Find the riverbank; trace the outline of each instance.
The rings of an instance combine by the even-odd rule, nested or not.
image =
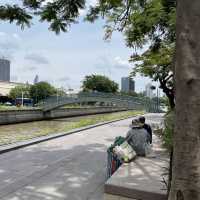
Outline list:
[[[8,110],[0,111],[0,125],[14,124],[18,123],[29,122],[45,120],[60,118],[69,117],[79,116],[95,114],[111,113],[113,112],[124,111],[128,110],[126,108],[106,107],[83,107],[81,108],[64,108],[56,109],[51,111],[45,112],[41,109],[28,109],[22,110],[24,109],[18,110]]]
[[[93,115],[81,117],[66,118],[50,120],[46,121],[40,121],[25,123],[16,124],[8,125],[1,125],[0,132],[0,145],[6,145],[15,143],[28,140],[39,137],[53,134],[62,132],[66,132],[74,129],[84,127],[86,126],[108,121],[113,120],[129,117],[145,113],[142,111],[125,111],[123,112],[111,113],[107,114],[103,114]]]

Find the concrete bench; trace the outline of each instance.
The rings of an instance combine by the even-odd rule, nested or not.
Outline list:
[[[167,177],[163,176],[166,172],[166,168],[168,168],[169,159],[165,151],[161,146],[161,142],[158,137],[154,136],[154,146],[153,148],[154,156],[147,158],[142,157],[138,157],[135,161],[127,164],[123,164],[113,175],[105,184],[104,199],[107,200],[167,200],[167,187],[163,181],[163,177],[166,181]]]

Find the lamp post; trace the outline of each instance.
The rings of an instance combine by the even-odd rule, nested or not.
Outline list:
[[[24,92],[22,90],[22,97],[21,104],[23,108],[24,102]]]
[[[156,90],[156,111],[158,112],[160,110],[159,107],[159,95],[160,97],[159,92],[159,87],[155,88],[157,87],[152,85],[150,88],[152,90]]]
[[[156,107],[157,113],[160,109],[159,108],[160,101],[159,103],[159,95],[160,97],[159,92],[159,87],[156,88],[155,86],[151,86],[151,90],[156,90]]]
[[[157,111],[158,113],[160,109],[158,108],[160,107],[159,104],[160,104],[159,99],[159,88],[157,86]]]

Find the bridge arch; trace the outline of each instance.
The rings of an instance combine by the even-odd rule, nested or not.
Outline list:
[[[57,96],[51,97],[47,99],[43,102],[42,107],[44,112],[50,111],[69,104],[79,103],[98,102],[102,102],[112,104],[112,106],[117,107],[122,107],[132,109],[145,109],[145,102],[139,98],[134,97],[130,96],[126,96],[113,94],[109,93],[89,93],[83,92],[78,94],[74,94],[63,96]]]

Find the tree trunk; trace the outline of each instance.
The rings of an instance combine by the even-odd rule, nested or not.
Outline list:
[[[169,89],[167,86],[167,82],[162,80],[163,79],[159,79],[160,85],[160,87],[163,91],[167,97],[169,101],[170,108],[173,110],[175,107],[175,102],[174,91],[173,89]]]
[[[170,94],[166,93],[167,98],[168,97],[170,108],[173,110],[175,107],[175,98],[173,94]]]
[[[176,124],[174,136],[173,153],[173,163],[172,176],[171,189],[169,197],[169,200],[200,200],[200,0],[177,0],[177,28],[176,51],[175,77],[176,81]]]

